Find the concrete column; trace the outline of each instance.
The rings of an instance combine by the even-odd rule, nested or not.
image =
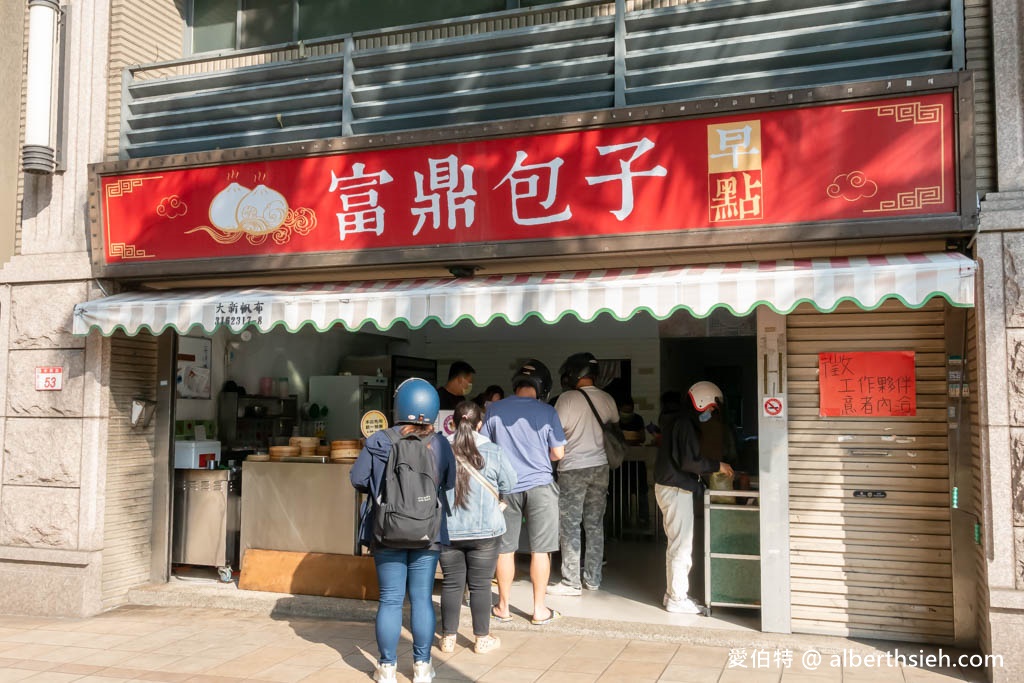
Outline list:
[[[766,417],[761,410],[758,424],[761,558],[761,602],[762,630],[766,632],[790,633],[791,626],[788,448],[788,409],[775,418]],[[757,310],[757,366],[759,393],[761,398],[776,397],[788,408],[788,398],[786,392],[786,317],[761,306]]]
[[[989,652],[1004,657],[1004,667],[991,670],[993,681],[1016,681],[1024,667],[1024,71],[1020,38],[1024,20],[1024,5],[1018,0],[992,0],[992,21],[998,184],[999,192],[987,195],[981,206],[977,253],[982,266],[979,296],[980,425],[987,489],[985,547],[988,573],[990,643],[981,643]]]
[[[78,339],[70,334],[73,305],[99,295],[91,274],[88,251],[88,164],[102,161],[106,127],[109,0],[66,3],[65,9],[70,12],[68,54],[73,77],[68,80],[67,136],[64,149],[67,171],[51,176],[25,176],[21,212],[22,250],[0,269],[0,480],[0,613],[78,616],[94,614],[102,609],[103,488],[106,468],[107,368],[103,338]],[[59,391],[36,391],[36,367],[62,367],[64,387]]]
[[[980,432],[988,495],[984,506],[986,531],[984,535],[989,595],[988,624],[991,642],[981,644],[987,651],[1004,657],[1005,667],[992,669],[993,681],[1016,681],[1016,672],[1024,671],[1024,230],[1006,230],[1009,225],[1024,226],[1024,199],[1015,192],[986,197],[981,210],[982,231],[977,240],[977,257],[981,265],[979,296],[979,350]]]

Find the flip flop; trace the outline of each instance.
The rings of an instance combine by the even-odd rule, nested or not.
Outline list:
[[[535,619],[531,619],[531,624],[536,626],[545,625],[550,623],[562,617],[562,614],[558,611],[554,609],[550,609],[550,615],[548,618],[540,620]]]
[[[496,621],[502,623],[507,623],[512,621],[512,616],[502,616],[496,613],[494,607],[492,607],[491,614],[491,618]]]

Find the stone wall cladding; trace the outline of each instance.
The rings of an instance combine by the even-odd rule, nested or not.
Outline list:
[[[1007,330],[1007,363],[1008,396],[1010,415],[1010,425],[1016,427],[1024,427],[1024,330]]]
[[[8,401],[7,412],[8,417],[81,417],[83,412],[84,372],[85,359],[83,350],[26,350],[10,352],[8,358],[7,397]],[[63,389],[59,391],[35,391],[35,367],[63,366]]]
[[[3,446],[4,465],[2,483],[7,484],[64,487],[78,487],[81,481],[82,423],[77,420],[22,418],[7,419],[6,436]]]
[[[77,548],[79,497],[79,489],[5,485],[0,503],[0,545],[66,549]]]
[[[1024,527],[1014,527],[1014,540],[1016,564],[1015,567],[1015,587],[1019,590],[1024,590]]]
[[[1024,234],[1018,233],[1006,233],[1004,237],[1004,267],[1006,306],[1006,319],[1008,327],[1024,327]]]
[[[86,338],[73,336],[71,332],[73,307],[78,303],[85,301],[89,294],[89,287],[85,282],[17,286],[12,290],[11,315],[11,349],[22,349],[84,348]]]

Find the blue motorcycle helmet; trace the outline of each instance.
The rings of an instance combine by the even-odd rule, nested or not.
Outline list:
[[[440,407],[440,400],[436,389],[428,382],[419,378],[411,378],[404,381],[396,388],[394,396],[394,418],[396,424],[432,425],[436,420]]]

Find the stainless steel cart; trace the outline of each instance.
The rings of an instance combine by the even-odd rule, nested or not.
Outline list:
[[[233,565],[237,566],[239,546],[241,471],[231,470],[176,469],[175,474],[171,562],[216,567],[222,581],[231,582]]]
[[[732,491],[704,490],[704,571],[706,612],[710,617],[712,606],[757,609],[761,607],[760,572],[759,491]]]

